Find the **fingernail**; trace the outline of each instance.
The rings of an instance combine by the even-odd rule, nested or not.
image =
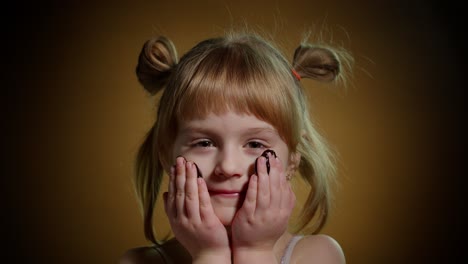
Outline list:
[[[270,170],[270,166],[269,157],[266,157],[266,162],[267,174],[269,174]]]
[[[271,155],[269,156],[274,156],[276,158],[277,156],[275,152],[276,151],[270,150],[272,149],[268,149],[266,150],[262,153],[262,157],[263,156],[267,158],[269,157],[268,153],[269,154]]]
[[[180,155],[176,157],[176,161],[178,158],[182,158],[183,160],[183,164],[186,164],[186,160],[185,157],[184,157]]]
[[[258,164],[258,157],[257,157],[254,164],[255,174],[258,175],[257,162]]]
[[[267,173],[268,175],[270,171],[270,166],[269,157],[277,157],[276,153],[272,150],[271,149],[267,149],[261,155],[261,156],[265,157],[266,161]],[[255,174],[257,174],[258,176],[257,163],[258,159],[257,157],[255,164]]]

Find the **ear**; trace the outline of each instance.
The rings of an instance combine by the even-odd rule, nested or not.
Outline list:
[[[175,164],[170,164],[170,162],[165,158],[160,155],[159,157],[159,161],[161,165],[165,172],[169,175],[171,166]]]
[[[301,158],[301,155],[298,151],[291,153],[290,156],[287,171],[286,169],[286,174],[289,181],[296,172],[299,166]]]

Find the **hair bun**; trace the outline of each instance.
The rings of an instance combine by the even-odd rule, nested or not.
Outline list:
[[[150,94],[154,95],[166,85],[173,68],[177,63],[177,52],[175,47],[171,40],[163,36],[156,37],[149,40],[145,43],[140,53],[136,70],[136,73],[139,81]]]
[[[293,66],[297,73],[303,78],[309,78],[314,79],[319,81],[328,82],[332,81],[336,79],[340,72],[340,62],[337,54],[332,50],[328,48],[309,45],[300,45],[295,51],[293,61]]]

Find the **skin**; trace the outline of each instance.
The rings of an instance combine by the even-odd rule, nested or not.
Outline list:
[[[220,115],[211,114],[200,120],[194,120],[179,123],[180,129],[174,145],[174,155],[175,165],[168,169],[170,176],[168,191],[163,195],[166,212],[176,239],[170,241],[163,246],[163,250],[177,263],[279,263],[286,247],[293,235],[287,231],[288,222],[295,203],[295,196],[286,177],[298,164],[301,157],[294,153],[290,153],[288,147],[271,125],[251,115],[245,115],[228,112]],[[308,263],[315,261],[322,263],[344,263],[344,257],[341,248],[332,238],[323,235],[303,237],[294,249],[291,263]],[[138,248],[128,251],[122,258],[121,263],[163,263],[160,255],[153,249]],[[278,157],[269,156],[270,174],[267,173],[266,157],[258,157],[267,149],[273,149]],[[197,178],[197,169],[197,165],[204,178]],[[255,161],[257,166],[258,174],[254,174]]]

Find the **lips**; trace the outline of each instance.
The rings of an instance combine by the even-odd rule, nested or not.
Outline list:
[[[238,197],[244,194],[244,192],[237,190],[209,190],[210,196],[214,196],[229,197]]]

